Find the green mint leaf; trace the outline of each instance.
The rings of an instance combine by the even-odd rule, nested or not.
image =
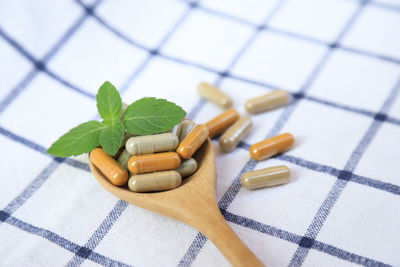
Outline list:
[[[103,123],[107,125],[112,125],[119,122],[121,118],[122,112],[122,101],[119,93],[117,90],[110,82],[106,81],[99,89],[98,93],[96,97],[97,101],[97,105],[98,111],[100,115],[103,119]]]
[[[100,134],[100,144],[105,152],[107,152],[109,155],[114,156],[118,151],[122,144],[122,143],[124,136],[124,129],[123,125],[120,123],[115,125],[107,127],[102,130]]]
[[[81,124],[71,130],[62,136],[55,142],[52,145],[47,151],[50,154],[60,157],[65,157],[74,156],[89,152],[95,148],[99,145],[99,138],[100,132],[106,127],[101,123],[97,121],[90,121]]]
[[[130,105],[129,105],[124,114],[123,121],[127,130],[134,135],[145,135],[159,133],[163,132],[172,128],[180,122],[181,122],[186,115],[186,112],[180,107],[175,104],[164,99],[159,99],[152,97],[147,97],[136,101]]]

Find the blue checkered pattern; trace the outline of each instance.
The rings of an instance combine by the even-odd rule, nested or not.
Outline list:
[[[10,18],[0,19],[0,55],[7,55],[0,92],[0,141],[3,147],[2,170],[9,161],[18,162],[24,157],[29,161],[23,171],[11,164],[16,176],[3,177],[4,188],[0,198],[0,236],[5,236],[0,245],[0,262],[4,266],[24,265],[21,259],[6,257],[19,241],[34,242],[52,252],[30,262],[34,265],[55,265],[79,266],[91,263],[108,266],[154,265],[151,254],[139,259],[131,244],[121,242],[114,250],[106,246],[119,229],[123,215],[134,221],[137,217],[160,224],[186,232],[183,250],[174,255],[176,247],[162,248],[173,256],[162,264],[185,266],[227,264],[205,236],[176,222],[137,208],[126,216],[130,205],[111,196],[105,199],[106,204],[94,212],[96,218],[89,223],[73,212],[68,215],[75,219],[67,227],[79,227],[67,230],[62,226],[65,214],[52,210],[41,211],[53,199],[61,199],[66,196],[46,194],[71,177],[80,177],[65,183],[66,187],[81,187],[77,194],[65,197],[77,198],[79,193],[82,207],[93,205],[88,199],[107,195],[91,180],[87,160],[83,157],[63,159],[47,155],[46,149],[53,139],[85,119],[93,119],[95,112],[95,93],[105,76],[117,85],[124,99],[132,100],[150,94],[170,99],[184,106],[191,120],[203,122],[221,111],[196,96],[194,86],[201,79],[209,80],[238,99],[244,99],[249,94],[259,95],[272,89],[283,88],[293,95],[293,102],[285,108],[256,117],[257,132],[244,140],[232,155],[224,155],[217,148],[218,180],[218,204],[226,220],[255,253],[270,266],[330,266],[358,264],[368,266],[400,266],[398,245],[400,241],[400,183],[397,177],[400,163],[394,156],[400,153],[398,142],[400,119],[400,58],[399,41],[400,5],[394,1],[355,1],[331,0],[326,3],[336,19],[325,26],[323,16],[326,11],[317,0],[253,2],[257,9],[232,3],[201,2],[173,0],[169,4],[151,0],[153,7],[146,9],[136,2],[137,10],[132,16],[148,15],[155,9],[164,11],[153,16],[160,19],[148,25],[139,25],[138,30],[129,31],[130,24],[117,12],[123,12],[125,2],[99,1],[65,1],[61,8],[50,4],[42,15],[54,12],[56,17],[43,18],[46,25],[52,24],[51,19],[63,17],[62,23],[55,21],[39,42],[28,33],[16,29]],[[241,188],[240,179],[243,173],[266,165],[288,164],[298,177],[288,185],[248,193]],[[288,153],[274,157],[266,163],[249,159],[247,152],[252,143],[291,130],[300,132],[300,145]],[[353,87],[357,71],[361,72],[368,88],[351,100],[343,97],[340,81],[348,79]],[[210,40],[202,44],[201,37],[215,28],[227,30],[213,37],[224,36],[211,54],[209,47]],[[33,219],[36,213],[47,214],[52,212],[56,221],[55,228],[43,226],[41,219]],[[314,149],[307,149],[307,128],[322,134]],[[312,28],[305,18],[322,12],[320,31]],[[32,260],[37,250],[34,246],[21,249],[26,259]],[[296,204],[283,202],[291,187],[300,195],[292,199]],[[154,237],[142,231],[132,242],[139,247],[141,240]],[[15,10],[10,3],[2,2],[0,16]],[[158,78],[166,85],[159,92],[150,90]],[[64,116],[63,127],[55,127],[48,121]],[[245,205],[261,202],[256,214]],[[371,214],[375,211],[398,209],[395,213]],[[275,212],[272,217],[262,210],[263,204]],[[163,71],[171,70],[178,75],[163,77]],[[124,258],[117,251],[130,251],[131,257]],[[181,78],[181,85],[193,87],[172,89]],[[382,81],[369,80],[378,71]],[[236,166],[230,171],[226,171],[227,164],[234,161]],[[71,115],[71,105],[83,106]],[[156,250],[158,241],[143,250]],[[316,113],[329,116],[321,123]],[[294,216],[301,216],[286,224],[281,222]],[[359,221],[356,215],[373,219],[369,221]],[[332,81],[336,95],[327,90]],[[355,72],[347,71],[347,65],[354,66]],[[48,107],[46,103],[50,98],[55,103]],[[294,9],[299,15],[291,20]],[[192,50],[199,47],[207,47],[202,51]],[[293,205],[298,211],[284,208]],[[107,75],[118,66],[118,72]],[[304,187],[295,188],[303,180]],[[260,74],[264,68],[272,71]],[[274,209],[275,204],[285,210]],[[384,21],[381,30],[378,21]],[[13,20],[23,19],[16,15]],[[276,61],[281,56],[282,62]]]

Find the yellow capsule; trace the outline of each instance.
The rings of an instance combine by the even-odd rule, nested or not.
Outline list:
[[[144,174],[132,175],[128,182],[128,186],[131,191],[136,192],[146,192],[161,191],[173,189],[178,187],[181,183],[182,179],[180,174],[176,171],[164,171],[160,172],[157,172]]]
[[[206,123],[205,125],[209,128],[209,137],[212,138],[221,133],[234,123],[234,122],[238,120],[240,116],[238,112],[234,109],[229,109],[224,112]]]
[[[131,173],[139,174],[143,173],[147,173],[159,171],[170,170],[176,169],[180,164],[181,160],[178,154],[174,152],[164,152],[162,153],[139,155],[133,156],[129,159],[128,164],[128,168]]]
[[[95,148],[90,154],[90,160],[102,173],[111,183],[117,186],[121,186],[127,183],[128,178],[128,174],[126,170],[122,168],[116,160],[105,152],[102,148]]]
[[[281,165],[283,166],[278,166],[257,170],[245,173],[242,175],[241,182],[244,187],[249,190],[266,187],[274,186],[287,183],[290,177],[290,170],[288,167]]]
[[[179,124],[179,128],[177,130],[176,134],[180,142],[186,137],[193,128],[195,125],[195,123],[189,120],[185,120]]]
[[[229,152],[233,150],[239,143],[249,132],[252,125],[252,122],[250,118],[246,116],[243,116],[238,120],[229,128],[226,131],[220,138],[219,141],[220,146],[222,151],[227,152]]]
[[[198,92],[200,96],[213,103],[223,108],[227,108],[231,107],[232,103],[232,99],[226,94],[214,86],[205,82],[201,82],[198,86]]]
[[[119,164],[125,169],[128,170],[128,165],[127,165],[129,160],[132,156],[125,148],[119,156],[118,159]]]
[[[176,135],[172,133],[165,133],[161,134],[131,137],[126,144],[126,150],[132,155],[136,155],[149,154],[157,152],[161,152],[173,150],[177,147],[179,141]]]
[[[245,107],[248,113],[253,114],[259,113],[274,109],[285,105],[289,103],[291,99],[291,98],[290,94],[283,90],[276,90],[264,95],[250,99],[246,102]]]
[[[188,159],[183,161],[177,169],[175,169],[179,174],[180,172],[181,177],[184,178],[192,174],[196,171],[198,166],[197,162],[194,158],[190,158]]]
[[[258,160],[263,160],[271,157],[275,155],[283,152],[291,148],[294,144],[295,140],[294,136],[289,133],[285,133],[265,140],[255,144],[250,147],[250,154],[253,159]]]
[[[179,145],[176,151],[183,159],[187,159],[191,157],[204,142],[208,137],[209,134],[208,127],[202,124],[197,124],[190,132],[182,141]]]

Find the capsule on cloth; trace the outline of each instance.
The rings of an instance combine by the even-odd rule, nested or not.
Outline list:
[[[282,90],[275,90],[270,93],[254,98],[250,99],[246,102],[245,107],[248,113],[253,114],[259,113],[274,109],[285,105],[289,103],[291,99],[291,96],[286,91]]]
[[[173,150],[177,147],[179,141],[176,135],[172,133],[165,133],[161,134],[131,137],[126,144],[126,149],[130,154],[135,155],[150,154],[156,152],[161,152]]]
[[[129,160],[132,156],[125,148],[122,153],[119,155],[118,160],[119,164],[125,169],[128,170],[128,165],[127,165]]]
[[[178,127],[177,132],[176,134],[180,142],[185,138],[194,127],[195,125],[195,123],[189,120],[183,120],[179,125],[179,129]]]
[[[226,94],[214,86],[205,82],[203,82],[198,85],[198,92],[200,96],[209,101],[221,107],[222,108],[227,108],[231,107],[232,103],[232,99]]]
[[[186,177],[192,174],[196,171],[198,166],[197,162],[194,158],[190,158],[188,159],[183,161],[180,165],[176,170],[180,174],[182,178]]]
[[[132,156],[128,162],[128,168],[131,173],[137,174],[153,172],[159,171],[170,170],[176,169],[180,164],[181,160],[178,154],[174,152],[166,152],[162,153],[151,154]]]
[[[111,183],[117,186],[122,186],[127,182],[128,178],[128,174],[126,170],[121,167],[117,161],[112,157],[105,152],[102,148],[95,148],[90,154],[90,160],[102,173]]]
[[[230,126],[236,121],[238,120],[240,116],[238,112],[234,109],[229,109],[224,112],[211,120],[205,124],[208,127],[209,131],[209,137],[212,138],[214,137],[225,130]]]
[[[283,184],[288,182],[290,177],[290,170],[288,167],[281,165],[283,166],[278,166],[267,168],[262,169],[249,172],[243,174],[241,180],[242,185],[247,189],[251,190],[254,189],[273,186]]]
[[[182,158],[187,159],[191,157],[204,142],[208,137],[209,133],[208,127],[202,124],[197,124],[190,132],[182,141],[178,147],[177,152]]]
[[[253,159],[258,160],[263,160],[271,157],[275,155],[283,152],[293,147],[295,139],[294,136],[289,133],[285,133],[265,140],[255,144],[250,147],[250,154]]]
[[[129,180],[128,186],[131,191],[138,192],[144,192],[161,191],[173,189],[178,187],[181,183],[182,179],[180,174],[176,171],[161,171],[163,172],[158,172],[143,174],[132,175]]]
[[[228,128],[224,134],[220,137],[219,142],[221,150],[225,152],[229,152],[233,150],[239,143],[249,132],[252,125],[252,122],[250,118],[246,116],[243,116],[238,120],[229,128]]]

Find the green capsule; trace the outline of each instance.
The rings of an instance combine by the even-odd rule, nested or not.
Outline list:
[[[128,170],[128,165],[127,165],[129,160],[132,156],[125,148],[118,158],[118,161],[121,166],[125,169]]]
[[[176,135],[172,133],[164,133],[162,134],[150,135],[142,136],[138,136],[130,138],[126,143],[126,149],[131,155],[135,155],[150,154],[157,152],[162,152],[174,150],[177,146],[179,141]]]
[[[182,180],[181,175],[176,171],[162,171],[158,172],[143,174],[132,175],[128,182],[128,186],[131,191],[136,192],[148,192],[161,191],[168,190],[176,188],[181,184]]]
[[[192,174],[196,171],[198,166],[197,162],[194,158],[190,158],[188,159],[183,161],[177,169],[174,169],[178,172],[179,172],[182,177],[183,178],[184,178]]]
[[[241,179],[241,182],[244,187],[249,190],[258,188],[274,186],[286,183],[289,181],[290,175],[290,169],[283,165],[282,166],[278,166],[267,168],[262,169],[244,173]]]
[[[186,137],[193,128],[195,125],[195,123],[189,120],[185,120],[180,123],[178,128],[176,130],[176,134],[180,142]]]

